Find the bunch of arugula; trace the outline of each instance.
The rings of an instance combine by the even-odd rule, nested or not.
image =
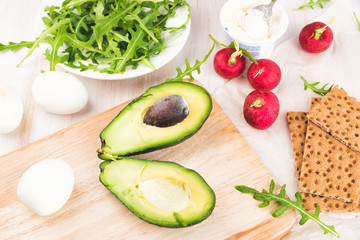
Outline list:
[[[264,189],[260,192],[255,189],[243,185],[237,186],[236,185],[235,189],[243,193],[252,194],[254,199],[263,203],[259,204],[259,208],[263,208],[269,206],[271,201],[276,201],[282,205],[274,211],[272,215],[274,217],[278,217],[282,215],[286,211],[289,209],[295,209],[300,213],[301,217],[299,224],[301,225],[305,224],[309,219],[315,222],[324,230],[324,234],[330,233],[338,237],[340,236],[336,231],[334,225],[330,226],[322,222],[319,218],[320,211],[320,207],[318,205],[314,213],[310,213],[305,210],[302,205],[302,198],[301,194],[297,192],[295,195],[296,201],[293,201],[286,197],[286,185],[282,186],[279,194],[274,194],[275,187],[275,183],[272,179],[269,188],[269,192]]]
[[[106,73],[123,73],[129,65],[135,70],[140,62],[154,69],[148,58],[161,53],[168,43],[162,39],[165,33],[172,33],[184,28],[189,21],[191,14],[190,8],[186,0],[69,0],[65,0],[60,7],[54,6],[46,7],[47,16],[42,19],[47,27],[35,41],[23,41],[19,43],[10,42],[7,46],[0,43],[0,51],[7,50],[16,50],[23,47],[29,47],[29,52],[19,64],[32,54],[41,42],[47,42],[51,47],[46,50],[45,55],[50,64],[50,70],[55,70],[56,64],[61,63],[82,71],[90,69]],[[175,15],[176,9],[181,6],[188,6],[189,12],[186,20],[180,27],[166,27],[167,20]]]

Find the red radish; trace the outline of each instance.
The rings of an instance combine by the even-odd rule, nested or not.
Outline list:
[[[306,51],[312,53],[319,53],[324,51],[328,49],[330,46],[333,40],[333,33],[329,26],[328,25],[332,23],[334,21],[334,17],[330,22],[329,24],[325,24],[321,22],[314,22],[307,25],[302,29],[299,35],[299,42],[302,48]]]
[[[245,119],[248,123],[250,125],[255,128],[263,130],[269,128],[276,120],[278,116],[280,107],[278,99],[275,94],[270,91],[262,90],[255,90],[249,94],[246,98],[244,104],[243,111]]]
[[[256,61],[259,64],[253,63],[252,63],[249,68],[247,74],[247,78],[252,87],[258,90],[271,90],[275,88],[279,83],[281,78],[281,71],[279,66],[273,61],[269,59],[261,59]]]
[[[241,51],[237,50],[233,48],[223,48],[217,52],[214,58],[214,68],[217,74],[222,77],[226,79],[231,79],[236,77],[240,75],[245,69],[245,59]]]

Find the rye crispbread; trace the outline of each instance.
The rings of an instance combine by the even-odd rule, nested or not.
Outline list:
[[[298,180],[300,179],[300,174],[303,158],[305,139],[307,124],[308,119],[307,118],[307,112],[288,112],[287,114],[288,128],[289,126],[290,135],[292,143],[293,151],[295,162],[296,175]],[[311,101],[310,109],[317,103],[321,102],[321,98],[312,98]]]
[[[314,212],[317,206],[319,206],[322,212],[360,212],[360,203],[349,203],[339,200],[313,194],[312,193],[301,193],[303,200],[303,206],[305,210],[309,211]],[[301,112],[288,112],[288,120],[290,132],[296,165],[297,166],[296,171],[297,176],[300,176],[300,171],[303,158],[304,147],[306,130],[307,125],[307,121],[301,118],[307,113]],[[315,102],[312,101],[312,106],[322,98],[316,98],[319,100]],[[299,152],[300,156],[297,154]],[[298,117],[296,120],[296,116]]]
[[[287,115],[287,119],[292,143],[295,162],[296,175],[298,180],[300,179],[300,174],[303,157],[305,138],[307,123],[308,120],[306,116],[307,112],[288,112]]]
[[[306,193],[302,192],[301,194],[303,198],[303,206],[305,210],[309,211],[314,212],[317,206],[319,206],[321,210],[321,212],[360,212],[360,203],[349,203],[339,200],[326,197],[313,194],[309,193]]]
[[[311,100],[310,110],[316,105],[314,104],[320,103],[322,99],[321,97],[313,97]]]
[[[301,193],[303,200],[303,207],[308,211],[315,211],[317,205],[320,207],[322,212],[360,212],[360,203],[349,203],[336,199],[326,197],[304,192]],[[307,121],[303,119],[304,112],[288,112],[288,120],[290,132],[294,153],[294,155],[297,166],[296,173],[299,177],[301,168],[297,167],[303,165],[302,164],[302,158],[304,150],[305,137],[307,124]],[[311,103],[310,109],[312,109],[316,103],[320,102],[322,98],[312,98]],[[294,118],[298,115],[298,119]],[[300,152],[301,158],[298,156]]]
[[[358,202],[360,198],[358,181],[360,178],[359,170],[360,156],[355,152],[347,147],[322,129],[318,127],[310,121],[308,121],[303,159],[300,178],[299,187],[300,191],[314,194],[336,199],[342,200],[346,202]]]
[[[345,91],[340,89],[335,85],[332,90],[323,97],[322,101],[318,104],[309,112],[308,117],[315,124],[331,134],[334,137],[355,151],[360,154],[360,103],[354,97],[349,97]]]

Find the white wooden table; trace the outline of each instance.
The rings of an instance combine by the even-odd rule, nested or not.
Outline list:
[[[184,68],[187,57],[192,65],[196,59],[202,59],[204,55],[209,49],[213,42],[208,38],[209,33],[221,41],[225,40],[224,34],[219,21],[219,12],[226,0],[188,0],[192,10],[192,27],[189,39],[182,52],[173,60],[161,69],[142,77],[117,81],[105,81],[80,78],[87,89],[89,94],[89,103],[81,112],[71,115],[54,115],[45,112],[37,106],[32,98],[30,89],[32,83],[41,70],[48,70],[48,64],[40,50],[35,51],[33,55],[19,68],[15,66],[25,55],[28,49],[23,49],[14,53],[9,51],[0,53],[0,67],[1,73],[0,82],[10,84],[20,95],[24,103],[25,111],[23,120],[19,128],[12,133],[0,136],[0,156],[39,139],[79,121],[108,109],[137,96],[149,87],[161,83],[167,78],[176,75],[176,67]],[[0,0],[0,42],[5,44],[10,41],[17,42],[24,40],[34,40],[36,36],[36,17],[41,0]],[[278,0],[288,12],[289,18],[289,28],[285,35],[280,41],[284,41],[292,37],[297,36],[302,27],[316,19],[324,10],[317,7],[313,10],[309,9],[298,11],[292,11],[297,7],[309,1],[306,0],[295,1],[283,0]],[[213,69],[212,64],[213,53],[207,62],[202,66],[200,75],[194,74],[199,81],[203,83],[210,93],[214,92],[226,82],[218,77]],[[357,12],[360,17],[360,0],[332,0],[333,3],[337,3],[350,10]],[[325,9],[329,7],[331,3],[326,3]],[[0,117],[7,113],[1,112]]]

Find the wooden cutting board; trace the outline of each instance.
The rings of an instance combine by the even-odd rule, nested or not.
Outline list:
[[[99,133],[118,113],[127,103],[121,105],[73,125],[49,136],[6,155],[0,157],[0,239],[34,239],[38,240],[47,239],[97,239],[155,240],[166,239],[194,239],[198,240],[241,239],[261,240],[278,239],[289,231],[295,223],[295,212],[290,210],[277,219],[270,216],[276,207],[276,203],[262,210],[257,207],[259,203],[253,199],[251,195],[241,193],[233,189],[235,185],[248,185],[260,190],[264,188],[268,189],[269,182],[273,177],[216,102],[214,101],[213,110],[209,118],[200,130],[194,136],[182,143],[166,149],[136,156],[137,158],[173,161],[195,170],[200,174],[215,191],[217,203],[211,216],[199,224],[187,228],[175,229],[163,228],[144,222],[131,213],[124,205],[99,182],[99,165],[102,161],[97,158],[97,150],[100,146]],[[75,186],[69,201],[57,212],[49,216],[42,217],[32,213],[17,200],[16,192],[19,179],[28,168],[37,162],[48,158],[60,158],[66,161],[73,168],[75,176]]]

